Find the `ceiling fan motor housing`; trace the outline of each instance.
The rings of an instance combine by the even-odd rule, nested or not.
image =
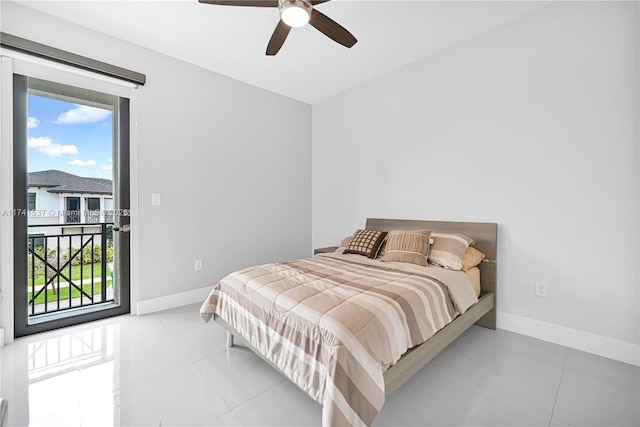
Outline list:
[[[307,0],[279,0],[279,8],[282,20],[288,25],[292,27],[299,27],[304,25],[309,22],[313,7]]]

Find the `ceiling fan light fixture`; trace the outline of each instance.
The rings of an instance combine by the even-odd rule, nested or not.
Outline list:
[[[280,12],[282,21],[290,27],[301,27],[305,25],[309,22],[311,14],[312,6],[304,0],[280,0]]]

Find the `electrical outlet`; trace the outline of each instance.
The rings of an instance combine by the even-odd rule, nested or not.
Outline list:
[[[196,259],[195,262],[195,270],[197,271],[201,271],[203,267],[203,260],[199,259]]]
[[[161,194],[159,193],[152,193],[152,205],[155,206],[160,206],[161,204]]]
[[[547,283],[538,281],[536,281],[535,284],[535,295],[539,297],[547,297]]]

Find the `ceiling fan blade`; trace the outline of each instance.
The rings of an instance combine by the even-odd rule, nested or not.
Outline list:
[[[287,37],[291,28],[281,20],[280,20],[276,27],[268,44],[266,51],[266,55],[272,56],[277,54]]]
[[[263,7],[278,7],[278,0],[197,0],[201,3],[206,4],[222,5],[233,6],[240,6]]]
[[[331,0],[311,0],[310,3],[314,6],[318,4],[324,3],[329,1]]]
[[[339,24],[320,12],[314,8],[312,11],[309,23],[321,32],[338,43],[350,48],[357,43],[357,39],[347,30]]]

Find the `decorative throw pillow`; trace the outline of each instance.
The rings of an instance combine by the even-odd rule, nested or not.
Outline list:
[[[475,248],[470,246],[466,250],[463,258],[462,265],[462,270],[466,272],[467,270],[480,264],[485,257],[485,254]]]
[[[423,266],[427,266],[427,259],[429,252],[429,246],[431,230],[417,230],[413,231],[390,231],[387,236],[385,252],[382,261],[389,262],[393,261],[417,264]]]
[[[344,253],[344,252],[347,247],[351,242],[352,241],[354,236],[352,235],[350,235],[344,238],[343,238],[338,248],[335,252],[338,253]]]
[[[344,251],[345,254],[354,254],[363,255],[371,258],[375,258],[381,245],[387,234],[387,232],[379,231],[358,229],[354,234],[353,238],[347,247]]]
[[[433,264],[454,270],[461,270],[462,266],[462,262],[466,249],[473,243],[473,239],[463,234],[449,233],[441,233],[433,232],[431,236],[434,242],[430,249],[428,260]]]

